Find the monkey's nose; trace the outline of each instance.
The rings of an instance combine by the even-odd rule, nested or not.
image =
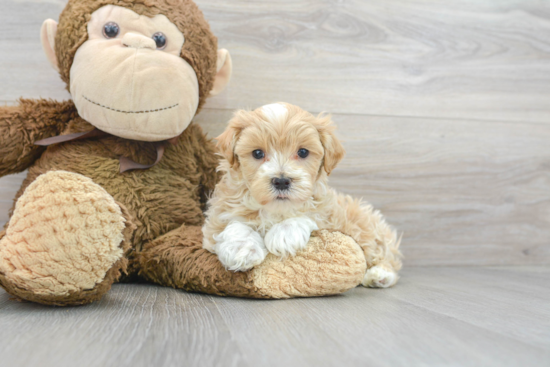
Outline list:
[[[122,44],[128,47],[137,48],[137,49],[144,48],[148,48],[156,51],[156,44],[154,40],[145,36],[135,33],[129,32],[124,35],[122,39]]]
[[[278,178],[273,178],[271,182],[273,187],[277,190],[281,191],[288,190],[290,187],[291,183],[290,179],[284,177],[280,177]]]

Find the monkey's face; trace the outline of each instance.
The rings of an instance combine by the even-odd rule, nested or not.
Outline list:
[[[179,54],[185,41],[184,36],[164,15],[158,15],[153,18],[139,15],[128,9],[109,5],[94,12],[88,24],[88,40],[77,50],[70,72],[70,91],[80,116],[101,130],[125,138],[150,141],[164,140],[181,134],[195,115],[198,105],[198,81],[194,70]]]
[[[186,41],[183,32],[165,16],[160,14],[153,17],[141,15],[129,9],[112,5],[107,5],[93,12],[87,26],[87,40],[77,49],[70,71],[70,93],[81,117],[101,130],[123,138],[145,141],[159,141],[169,139],[179,135],[184,131],[196,114],[199,103],[199,83],[195,70],[181,55],[182,47]]]

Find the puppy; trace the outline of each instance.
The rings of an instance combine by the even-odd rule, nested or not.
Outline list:
[[[380,213],[367,204],[337,192],[328,186],[328,177],[346,152],[333,133],[334,127],[329,116],[314,116],[296,106],[284,103],[278,103],[265,106],[254,111],[238,111],[228,125],[227,130],[217,138],[219,150],[224,157],[218,169],[223,175],[210,200],[203,229],[204,238],[203,247],[217,254],[219,259],[226,268],[233,271],[245,271],[261,263],[269,252],[281,257],[292,256],[307,245],[311,232],[320,229],[338,230],[352,237],[362,247],[367,263],[367,269],[362,284],[369,287],[389,287],[395,284],[398,278],[397,272],[401,267],[401,256],[396,235]]]

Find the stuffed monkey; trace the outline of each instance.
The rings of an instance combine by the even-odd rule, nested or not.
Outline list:
[[[359,285],[367,268],[360,247],[349,237],[338,232],[322,231],[314,234],[307,249],[288,259],[268,258],[263,264],[247,272],[230,272],[225,270],[215,255],[201,248],[206,197],[218,181],[216,170],[218,161],[213,144],[192,120],[207,98],[223,90],[231,76],[231,58],[226,50],[217,50],[217,41],[199,9],[191,0],[69,0],[57,23],[47,19],[42,28],[41,37],[45,53],[66,84],[73,99],[65,102],[21,99],[17,106],[0,108],[0,177],[28,169],[28,174],[15,198],[9,221],[0,233],[0,285],[15,298],[51,305],[73,305],[89,303],[101,298],[117,280],[142,280],[189,291],[253,298],[279,298],[336,294]]]

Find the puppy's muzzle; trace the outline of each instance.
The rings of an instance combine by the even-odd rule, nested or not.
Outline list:
[[[283,176],[284,177],[279,177],[271,179],[271,183],[274,189],[281,192],[283,191],[287,191],[290,189],[291,185],[291,181],[290,179]]]

